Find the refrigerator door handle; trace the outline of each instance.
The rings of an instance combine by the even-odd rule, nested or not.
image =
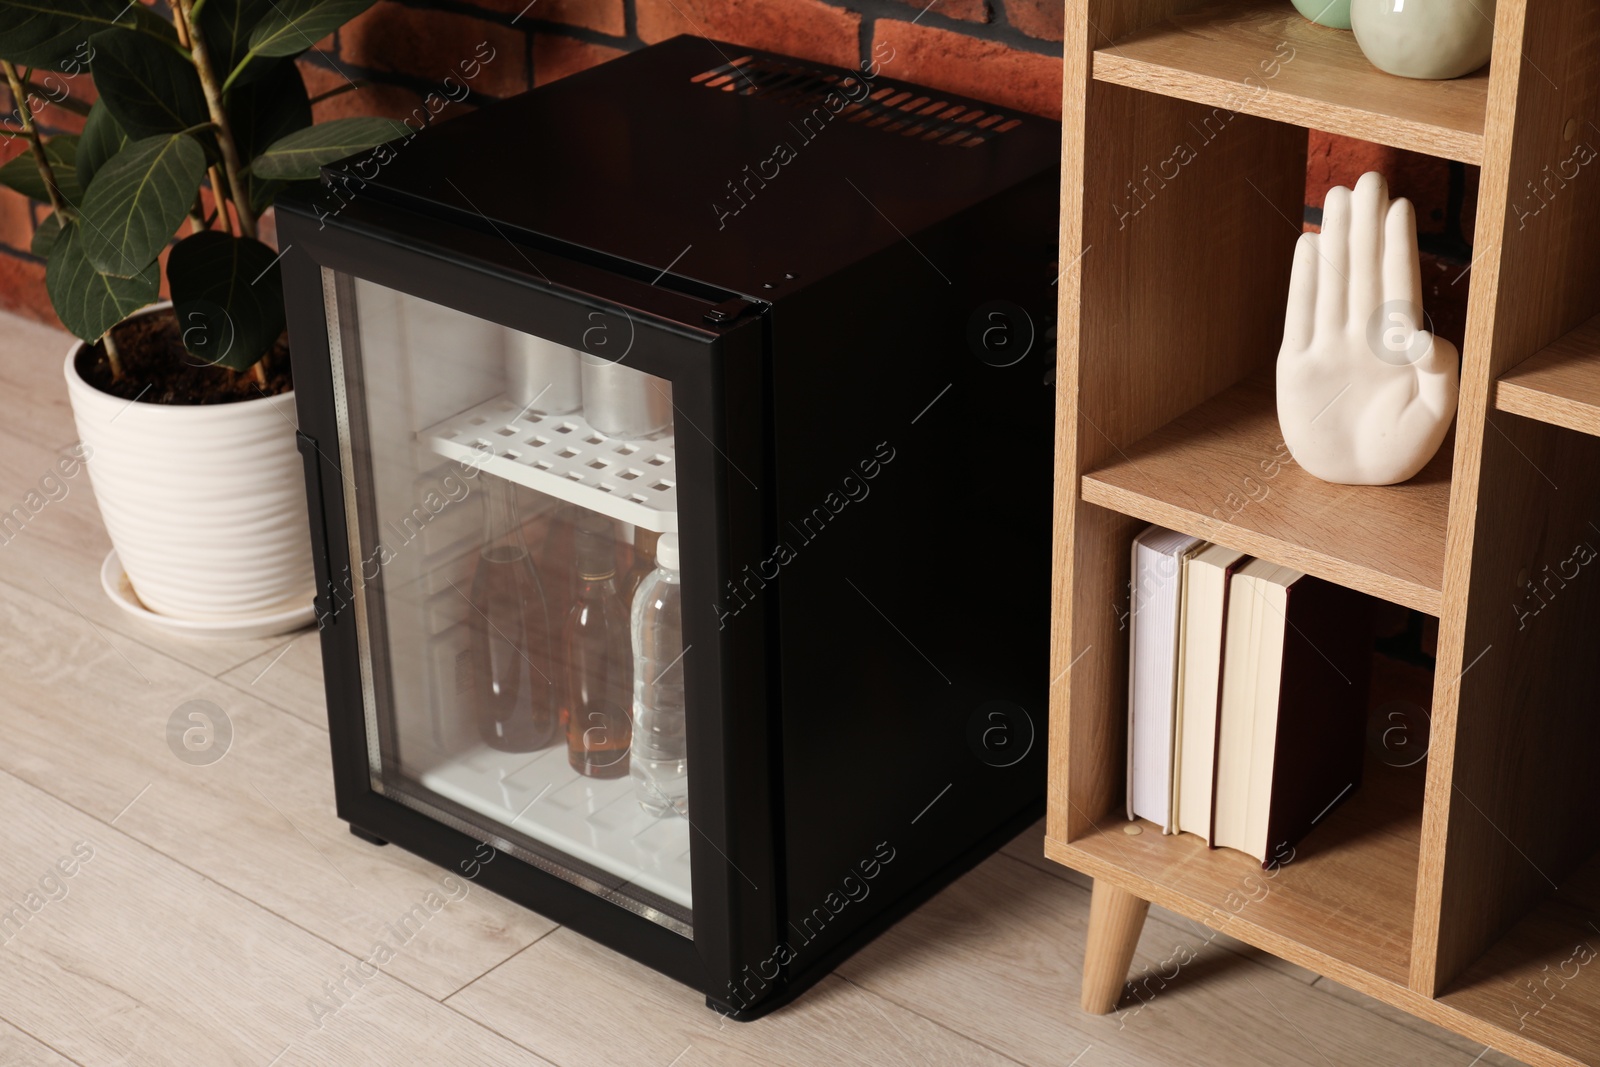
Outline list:
[[[316,594],[313,601],[314,613],[320,630],[336,622],[342,602],[334,593],[328,549],[328,538],[319,459],[320,450],[315,439],[297,429],[296,434],[297,446],[302,456],[306,483]]]

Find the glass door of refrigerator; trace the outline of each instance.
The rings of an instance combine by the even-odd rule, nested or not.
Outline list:
[[[375,284],[329,272],[330,298],[338,317],[335,385],[348,419],[351,555],[362,562],[353,585],[361,644],[372,788],[692,938],[690,855],[672,390],[671,382]]]

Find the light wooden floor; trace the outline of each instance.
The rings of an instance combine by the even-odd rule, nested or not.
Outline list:
[[[348,979],[385,928],[441,884],[443,872],[399,850],[361,844],[334,815],[316,635],[252,642],[184,643],[138,628],[104,599],[96,575],[109,546],[82,474],[0,550],[0,912],[22,903],[28,918],[21,928],[0,927],[0,1064],[166,1065],[555,1064],[565,1067],[695,1067],[706,1064],[857,1065],[1244,1065],[1496,1065],[1514,1062],[1316,977],[1154,910],[1134,965],[1172,974],[1172,960],[1194,959],[1146,1003],[1100,1019],[1076,1010],[1088,896],[1085,880],[1042,859],[1036,827],[863,951],[792,1006],[752,1025],[722,1022],[690,991],[474,886],[444,908],[369,982]],[[22,500],[75,438],[61,373],[66,336],[0,314],[0,512]],[[232,722],[232,745],[220,761],[200,767],[176,759],[164,735],[174,709],[195,698],[215,702]],[[326,988],[343,980],[349,996],[337,1001]]]

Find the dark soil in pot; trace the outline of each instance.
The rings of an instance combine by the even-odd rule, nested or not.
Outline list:
[[[286,336],[281,336],[263,362],[267,381],[263,387],[250,375],[201,362],[184,349],[178,319],[171,308],[126,320],[113,329],[124,377],[115,381],[101,341],[81,348],[74,363],[78,374],[89,384],[107,394],[141,402],[176,405],[222,404],[281,394],[293,388]]]

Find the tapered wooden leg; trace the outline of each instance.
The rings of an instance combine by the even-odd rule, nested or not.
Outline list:
[[[1148,902],[1101,879],[1096,879],[1093,886],[1082,982],[1081,1005],[1084,1011],[1095,1014],[1107,1014],[1114,1010],[1121,997],[1131,963],[1149,907]]]

